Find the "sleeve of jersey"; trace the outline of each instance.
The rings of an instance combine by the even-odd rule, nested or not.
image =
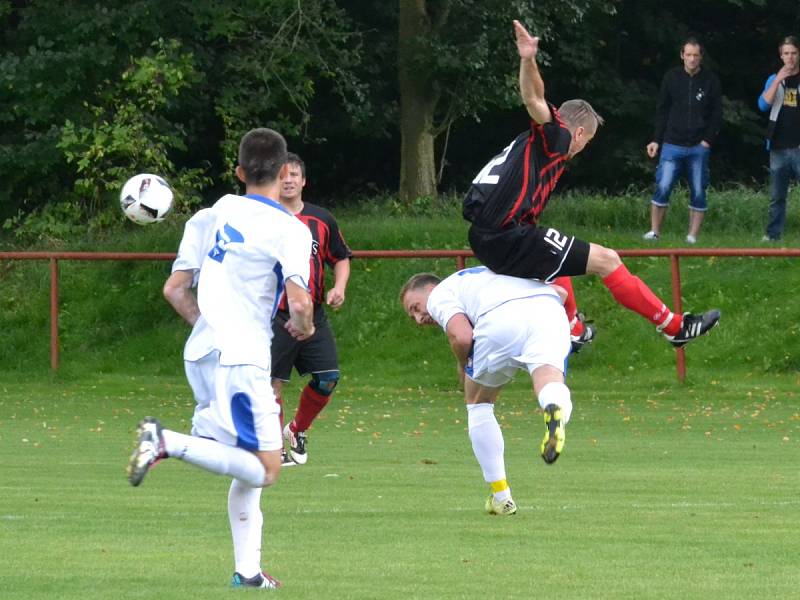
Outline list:
[[[563,155],[567,155],[569,148],[572,136],[554,105],[549,104],[552,118],[550,122],[540,125],[533,123],[534,132],[539,134],[542,139],[542,146],[545,153],[548,157]]]
[[[446,280],[435,287],[428,298],[427,307],[428,312],[441,328],[446,330],[447,324],[451,318],[457,314],[462,313],[466,314],[465,309],[458,299],[453,290],[445,285]]]
[[[296,283],[308,289],[310,278],[310,259],[312,244],[312,237],[308,228],[298,220],[288,221],[291,225],[287,229],[279,256],[284,281],[291,279]]]
[[[186,223],[176,259],[172,266],[172,272],[181,271],[194,271],[199,270],[206,254],[213,243],[211,237],[214,221],[214,215],[210,209],[203,209],[190,218]]]
[[[328,222],[329,232],[329,246],[327,256],[329,264],[334,265],[342,259],[352,259],[352,251],[346,243],[336,221],[331,215]]]
[[[572,135],[562,119],[555,106],[549,103],[548,104],[552,118],[548,123],[541,124],[531,120],[531,129],[534,139],[538,137],[541,141],[541,147],[547,157],[566,156],[569,152],[569,146],[572,139]]]

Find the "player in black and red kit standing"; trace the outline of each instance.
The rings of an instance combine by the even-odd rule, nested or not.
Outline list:
[[[307,225],[313,237],[310,270],[310,291],[314,305],[314,323],[316,330],[313,336],[303,341],[296,340],[285,330],[284,325],[289,315],[283,298],[273,321],[272,362],[272,382],[275,395],[282,408],[282,384],[289,380],[293,366],[303,376],[310,374],[311,378],[300,394],[299,403],[294,418],[284,427],[284,436],[289,445],[289,455],[296,464],[305,464],[308,458],[306,432],[316,417],[328,403],[339,378],[338,355],[334,336],[323,307],[323,302],[337,310],[345,302],[345,293],[350,274],[350,260],[352,253],[345,241],[332,214],[323,208],[303,201],[302,194],[306,182],[304,161],[297,154],[288,153],[288,174],[282,182],[280,202],[283,207]],[[325,294],[325,265],[332,266],[334,274],[334,286]]]
[[[539,38],[534,37],[517,21],[513,21],[520,60],[519,82],[521,96],[531,118],[531,126],[485,166],[475,179],[464,200],[463,215],[470,222],[469,241],[477,259],[497,273],[558,283],[570,289],[566,278],[575,275],[598,274],[617,302],[653,323],[675,347],[679,347],[710,330],[719,321],[720,313],[717,309],[700,314],[675,315],[640,279],[629,272],[615,251],[539,225],[539,218],[568,160],[578,154],[592,139],[603,120],[585,100],[569,100],[558,109],[546,101],[544,83],[536,62]]]

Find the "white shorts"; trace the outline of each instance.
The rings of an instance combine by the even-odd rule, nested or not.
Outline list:
[[[467,365],[466,374],[473,380],[486,387],[499,387],[509,382],[517,370],[524,369],[531,373],[540,366],[549,365],[565,373],[567,359],[571,346],[569,323],[563,306],[556,297],[549,295],[539,295],[532,297],[509,301],[481,316],[474,328],[472,355]]]
[[[208,406],[197,411],[193,419],[193,433],[198,436],[211,438],[222,443],[252,451],[272,451],[281,449],[283,445],[279,416],[279,408],[272,390],[269,371],[252,365],[223,366],[218,363],[214,375],[216,395]]]
[[[196,402],[195,415],[201,410],[209,406],[215,395],[215,373],[218,365],[219,355],[218,351],[213,351],[200,359],[193,361],[185,360],[184,364],[186,377],[191,388]],[[191,434],[196,435],[194,427]]]

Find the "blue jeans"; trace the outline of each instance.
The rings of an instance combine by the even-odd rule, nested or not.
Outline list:
[[[659,162],[656,172],[656,188],[651,204],[662,207],[668,206],[671,192],[677,180],[685,169],[687,173],[687,179],[690,191],[690,209],[702,212],[707,209],[706,190],[709,183],[709,170],[708,166],[710,150],[701,144],[688,147],[669,144],[663,144]]]
[[[770,151],[770,187],[771,199],[769,207],[769,219],[767,227],[767,236],[771,239],[777,240],[782,236],[786,218],[786,202],[790,180],[792,176],[800,180],[800,148],[790,148],[792,149],[774,150]]]

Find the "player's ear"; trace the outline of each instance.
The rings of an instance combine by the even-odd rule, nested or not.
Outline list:
[[[278,175],[278,179],[281,180],[285,179],[287,177],[289,170],[289,165],[288,163],[284,163],[280,170]]]
[[[237,177],[241,182],[246,183],[246,179],[244,170],[241,165],[237,165],[235,169],[235,173]]]

